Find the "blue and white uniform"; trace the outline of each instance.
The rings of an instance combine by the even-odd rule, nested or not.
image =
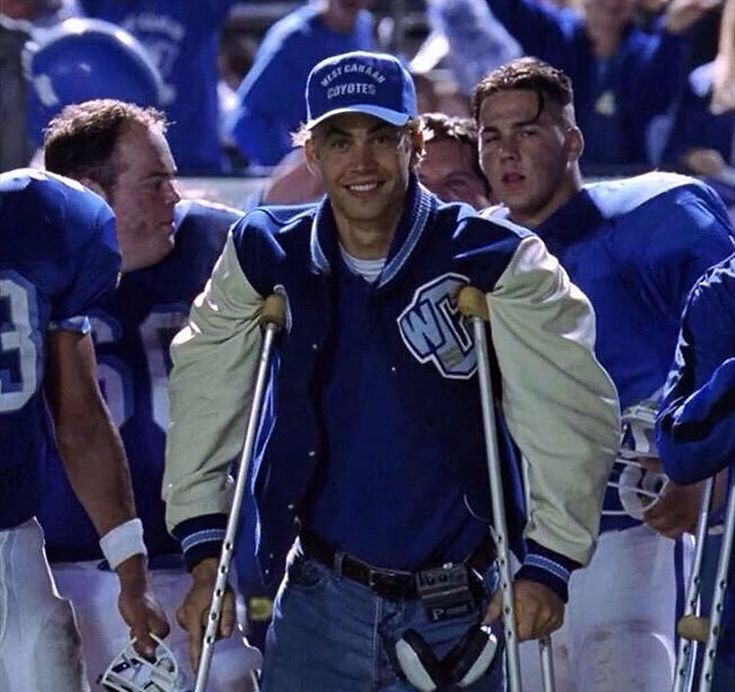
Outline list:
[[[47,331],[54,329],[71,330],[86,333],[90,328],[88,313],[102,295],[114,289],[120,261],[112,212],[102,200],[79,185],[51,174],[23,170],[2,175],[0,185],[2,200],[0,269],[2,273],[2,436],[0,440],[0,529],[8,529],[23,523],[36,514],[42,489],[43,464],[53,438],[42,391]]]
[[[735,463],[735,434],[733,396],[735,389],[735,254],[709,270],[693,288],[686,305],[674,363],[666,385],[656,429],[656,441],[666,471],[677,483],[690,483],[705,479]]]
[[[258,318],[264,298],[280,285],[288,296],[287,327],[280,342],[253,463],[253,492],[257,508],[258,556],[265,579],[270,580],[294,538],[294,518],[344,552],[381,567],[409,571],[464,558],[484,539],[491,514],[474,349],[470,330],[459,315],[453,295],[470,282],[488,295],[495,355],[502,375],[503,410],[508,428],[529,462],[531,492],[522,576],[548,585],[564,599],[569,572],[589,559],[594,543],[604,482],[617,444],[617,402],[613,386],[592,355],[593,320],[589,305],[536,236],[510,223],[490,224],[464,204],[445,205],[419,185],[412,174],[403,213],[383,268],[373,285],[351,272],[340,250],[334,217],[328,199],[285,221],[268,208],[256,209],[237,225],[205,291],[194,303],[189,324],[172,342],[171,413],[164,484],[168,521],[191,563],[217,554],[223,536],[229,497],[224,480],[230,459],[242,447],[244,415],[249,408],[261,339]],[[344,589],[360,593],[360,615],[334,600],[307,645],[332,650],[332,658],[350,666],[343,626],[351,613],[360,618],[358,652],[371,659],[354,686],[393,678],[378,627],[363,624],[366,610],[379,619],[396,612],[393,630],[405,622],[399,610],[422,610],[415,600],[392,602],[345,578]],[[515,538],[526,517],[517,494],[518,469],[508,444],[502,446]],[[286,675],[310,674],[313,688],[333,689],[308,662],[278,659]],[[289,598],[277,599],[272,631],[278,636]],[[317,591],[329,594],[339,578],[330,572]],[[567,404],[583,401],[584,425]],[[267,647],[265,670],[270,656],[284,655]],[[458,621],[463,632],[470,619]]]
[[[175,245],[173,251],[159,264],[124,274],[115,293],[90,314],[101,386],[115,423],[120,429],[128,457],[138,516],[144,524],[144,538],[152,565],[161,556],[181,553],[179,547],[165,529],[164,507],[160,494],[168,410],[167,382],[170,368],[169,345],[174,335],[185,323],[191,303],[202,289],[223,246],[228,228],[243,215],[227,207],[185,200],[175,206]],[[48,458],[47,478],[39,519],[44,527],[50,562],[103,560],[94,528],[71,489],[58,459]]]
[[[617,385],[624,421],[630,417],[634,440],[623,440],[633,454],[654,455],[652,418],[646,427],[635,418],[639,405],[655,407],[675,348],[681,313],[689,290],[703,271],[733,251],[733,240],[726,212],[717,194],[697,180],[672,174],[651,173],[640,177],[588,185],[535,229],[590,300],[597,316],[596,354]],[[589,567],[573,575],[570,585],[570,600],[563,628],[555,636],[561,689],[592,690],[644,689],[652,692],[671,688],[674,658],[674,630],[677,605],[682,594],[686,542],[667,539],[629,514],[628,493],[610,484],[606,493],[599,546]],[[622,465],[616,464],[611,483],[619,483]],[[508,215],[502,206],[490,214],[490,219]]]
[[[48,332],[55,329],[87,333],[90,328],[88,313],[101,298],[116,286],[120,264],[113,213],[103,200],[76,183],[48,173],[21,169],[0,176],[0,429],[0,651],[0,686],[3,690],[60,689],[74,691],[87,689],[78,649],[78,639],[69,602],[58,595],[43,552],[43,534],[35,518],[41,500],[45,459],[53,443],[53,431],[45,404],[43,388]]]
[[[666,385],[656,429],[656,441],[665,471],[678,483],[689,483],[702,480],[728,468],[731,475],[735,470],[735,254],[708,271],[693,288],[686,305],[674,363]],[[727,593],[722,620],[723,627],[717,661],[721,668],[715,670],[715,689],[729,689],[733,679],[735,664],[735,602],[731,586]],[[719,555],[720,540],[710,536],[705,554]],[[711,517],[712,523],[721,525],[724,511]],[[731,581],[735,558],[731,558],[730,573]],[[705,582],[704,591],[712,588]],[[708,613],[709,609],[703,605],[703,612]]]
[[[161,488],[168,409],[169,344],[175,333],[185,324],[191,302],[202,289],[223,246],[228,229],[243,213],[221,206],[184,199],[175,208],[175,245],[173,251],[156,265],[124,274],[117,291],[90,313],[101,387],[115,422],[119,426],[128,458],[137,511],[144,528],[144,539],[148,548],[151,586],[170,622],[175,622],[175,613],[190,585],[177,542],[172,539],[165,527]],[[91,684],[129,640],[128,627],[108,606],[116,591],[115,574],[98,566],[103,559],[94,529],[72,491],[57,457],[51,455],[47,461],[46,480],[39,519],[45,530],[47,551],[59,589],[72,599],[79,614],[83,650]],[[255,661],[235,638],[218,646],[208,689],[218,692],[235,692]],[[184,671],[189,669],[186,632],[174,626],[166,642]]]

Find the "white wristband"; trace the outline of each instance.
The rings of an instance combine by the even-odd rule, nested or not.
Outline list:
[[[134,555],[138,554],[147,555],[146,548],[143,539],[143,527],[140,519],[136,518],[122,523],[109,531],[99,541],[101,550],[111,569],[114,570],[123,562]]]

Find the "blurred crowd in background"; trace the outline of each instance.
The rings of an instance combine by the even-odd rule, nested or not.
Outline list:
[[[26,165],[41,142],[44,123],[34,116],[33,100],[53,101],[54,78],[35,70],[29,57],[74,16],[114,22],[140,41],[161,76],[161,92],[158,104],[171,122],[169,137],[181,176],[265,176],[292,156],[290,135],[304,119],[303,92],[309,68],[328,55],[355,49],[380,50],[399,56],[411,69],[419,89],[419,111],[469,116],[471,91],[483,74],[513,57],[532,54],[567,72],[574,81],[577,118],[587,140],[581,168],[587,177],[614,176],[658,168],[705,176],[732,205],[735,185],[735,31],[732,0],[408,0],[323,0],[315,2],[277,2],[230,0],[1,0],[0,170]],[[89,79],[107,79],[90,72]]]

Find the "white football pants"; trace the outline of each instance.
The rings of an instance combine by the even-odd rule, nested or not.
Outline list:
[[[0,691],[5,692],[47,692],[51,690],[63,690],[67,692],[88,692],[89,688],[79,646],[79,636],[72,607],[68,600],[60,596],[53,581],[43,547],[43,533],[40,525],[34,518],[16,527],[0,531]]]
[[[661,536],[645,524],[624,530],[608,532],[601,535],[590,565],[573,573],[569,585],[569,601],[566,607],[564,624],[552,637],[557,692],[671,692],[676,655],[675,632],[677,603],[681,606],[693,550],[693,536],[685,535],[684,540],[676,541]],[[521,643],[520,651],[524,692],[541,692],[542,688],[537,641]]]
[[[129,629],[117,610],[118,581],[115,573],[98,569],[96,561],[72,563],[56,563],[51,567],[60,592],[73,601],[82,637],[82,650],[90,682],[93,684],[130,640]],[[187,634],[176,622],[176,613],[191,585],[191,576],[182,569],[158,569],[149,571],[150,584],[159,604],[166,614],[171,630],[165,642],[175,656],[180,669],[186,676],[186,684],[193,688],[194,678],[190,669]],[[260,668],[261,656],[259,650],[245,646],[236,629],[231,637],[216,642],[209,672],[207,688],[208,692],[247,692],[251,690],[251,670]],[[244,618],[239,616],[238,620],[244,623]]]

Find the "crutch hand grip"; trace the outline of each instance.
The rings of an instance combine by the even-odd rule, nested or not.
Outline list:
[[[677,632],[680,637],[693,641],[705,642],[707,641],[709,626],[709,619],[704,617],[700,617],[693,615],[685,615],[679,619],[677,626]]]
[[[280,292],[276,291],[266,297],[262,308],[259,321],[262,327],[266,327],[269,323],[276,325],[279,331],[284,326],[285,322],[286,305],[285,296]]]
[[[486,300],[485,295],[482,291],[472,286],[465,286],[459,292],[457,299],[458,306],[461,313],[467,317],[476,317],[489,322],[489,313]]]
[[[206,692],[208,675],[224,599],[228,588],[228,576],[230,563],[234,553],[235,542],[245,490],[247,475],[259,423],[269,373],[271,356],[276,335],[285,323],[286,299],[284,292],[278,288],[264,300],[259,321],[265,331],[255,379],[255,384],[234,491],[218,565],[216,579],[213,590],[196,678],[195,692]]]

